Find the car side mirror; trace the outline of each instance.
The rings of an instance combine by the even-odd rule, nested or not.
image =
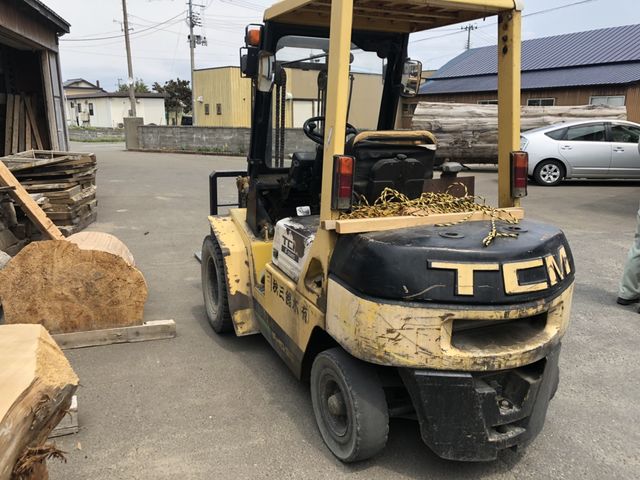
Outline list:
[[[258,64],[258,74],[257,89],[262,92],[269,92],[272,87],[274,79],[274,74],[275,56],[271,53],[263,51],[259,53]]]
[[[422,65],[420,61],[408,59],[404,62],[401,84],[402,82],[402,96],[407,97],[415,97],[418,93],[421,81],[422,69]]]

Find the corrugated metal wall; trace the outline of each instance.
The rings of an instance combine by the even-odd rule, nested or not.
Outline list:
[[[251,79],[241,78],[239,67],[221,67],[194,71],[196,106],[196,115],[200,126],[249,127],[251,122]],[[381,75],[355,73],[354,88],[349,118],[349,122],[361,129],[376,127],[383,84]],[[317,98],[317,71],[287,70],[287,92],[291,94],[293,101],[307,100],[312,101]],[[287,128],[292,127],[292,102],[287,101]]]

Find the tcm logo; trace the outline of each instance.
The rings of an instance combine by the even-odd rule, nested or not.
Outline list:
[[[434,269],[454,270],[457,276],[456,289],[456,294],[463,296],[474,296],[474,273],[478,271],[502,271],[505,293],[509,295],[535,292],[545,290],[557,284],[566,278],[571,272],[571,266],[564,247],[560,247],[556,255],[550,254],[546,256],[523,261],[505,263],[501,265],[497,263],[464,263],[442,262],[429,262],[429,268]],[[541,282],[521,284],[518,273],[522,271],[542,267],[546,270],[546,280]]]

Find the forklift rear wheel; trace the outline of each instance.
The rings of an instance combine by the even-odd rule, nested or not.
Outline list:
[[[229,310],[222,252],[218,242],[211,236],[207,236],[203,242],[201,268],[202,287],[205,307],[208,319],[214,331],[220,334],[233,331],[233,326]]]
[[[326,444],[334,455],[342,461],[348,463],[367,459],[380,452],[386,445],[389,428],[388,409],[384,391],[374,368],[356,359],[339,348],[332,348],[321,353],[315,358],[311,372],[311,392],[313,407],[319,430]]]

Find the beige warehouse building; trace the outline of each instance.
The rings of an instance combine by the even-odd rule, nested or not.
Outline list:
[[[228,66],[216,68],[201,69],[194,71],[196,122],[198,126],[250,127],[252,96],[250,79],[241,77],[239,67]],[[287,76],[286,115],[287,128],[301,128],[306,119],[318,115],[317,84],[318,71],[286,69]],[[353,92],[349,122],[359,129],[375,129],[377,121],[383,84],[382,76],[378,74],[354,73]]]

